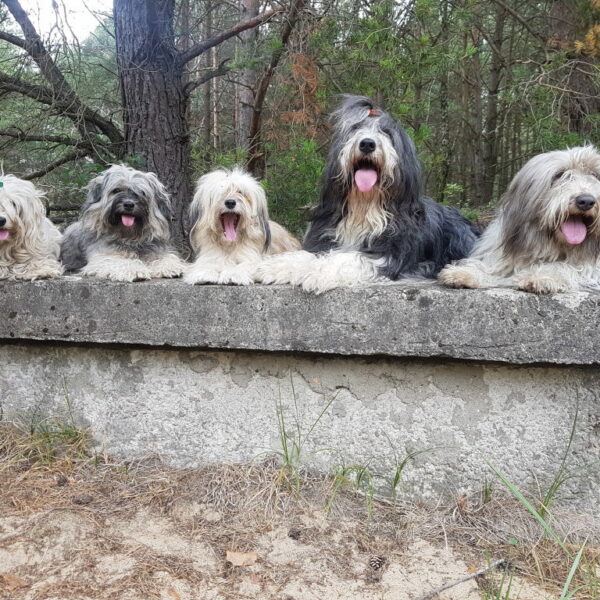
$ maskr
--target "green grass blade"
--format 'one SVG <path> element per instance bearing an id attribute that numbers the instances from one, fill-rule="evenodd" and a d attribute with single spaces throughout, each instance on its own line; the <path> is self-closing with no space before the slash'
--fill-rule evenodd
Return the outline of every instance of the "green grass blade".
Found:
<path id="1" fill-rule="evenodd" d="M 577 589 L 569 593 L 568 591 L 571 585 L 571 583 L 578 568 L 582 557 L 586 542 L 584 542 L 581 547 L 574 560 L 564 585 L 560 598 L 560 600 L 567 600 L 571 598 L 581 588 L 577 588 Z"/>
<path id="2" fill-rule="evenodd" d="M 491 463 L 487 462 L 488 465 L 492 470 L 517 499 L 532 515 L 540 524 L 546 532 L 559 546 L 567 555 L 571 556 L 571 554 L 565 545 L 552 528 L 532 505 L 508 478 Z"/>

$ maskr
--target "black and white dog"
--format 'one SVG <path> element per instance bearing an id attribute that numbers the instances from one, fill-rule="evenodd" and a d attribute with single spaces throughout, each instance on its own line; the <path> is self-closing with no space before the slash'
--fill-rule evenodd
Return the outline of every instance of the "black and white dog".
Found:
<path id="1" fill-rule="evenodd" d="M 320 202 L 313 211 L 304 241 L 304 251 L 266 258 L 258 270 L 256 279 L 264 283 L 291 283 L 317 293 L 337 287 L 354 285 L 388 279 L 395 280 L 406 277 L 434 278 L 445 265 L 468 255 L 479 234 L 476 228 L 456 210 L 436 203 L 422 195 L 420 166 L 412 140 L 395 120 L 365 97 L 346 96 L 340 106 L 333 114 L 334 125 L 333 140 L 324 174 Z"/>

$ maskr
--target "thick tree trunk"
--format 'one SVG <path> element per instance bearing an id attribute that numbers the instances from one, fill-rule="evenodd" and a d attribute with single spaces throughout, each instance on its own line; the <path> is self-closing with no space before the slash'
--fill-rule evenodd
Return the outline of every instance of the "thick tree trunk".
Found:
<path id="1" fill-rule="evenodd" d="M 128 156 L 142 159 L 145 168 L 156 173 L 172 195 L 174 212 L 172 224 L 172 232 L 175 244 L 180 249 L 186 248 L 185 216 L 192 193 L 190 174 L 190 146 L 187 126 L 185 121 L 187 100 L 183 90 L 183 68 L 174 45 L 173 21 L 175 0 L 114 0 L 115 29 L 120 86 L 122 97 L 124 130 Z"/>

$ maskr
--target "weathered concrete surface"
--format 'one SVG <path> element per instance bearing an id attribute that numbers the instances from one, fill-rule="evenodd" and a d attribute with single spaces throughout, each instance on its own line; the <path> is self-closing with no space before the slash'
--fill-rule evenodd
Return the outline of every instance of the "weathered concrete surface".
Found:
<path id="1" fill-rule="evenodd" d="M 412 287 L 400 284 L 372 286 L 331 292 L 317 297 L 289 287 L 190 286 L 178 281 L 158 281 L 132 284 L 65 278 L 58 280 L 28 283 L 0 281 L 0 339 L 45 340 L 201 348 L 248 349 L 271 351 L 297 351 L 344 355 L 385 355 L 403 357 L 447 357 L 483 361 L 498 361 L 516 364 L 552 363 L 557 364 L 600 364 L 600 293 L 576 293 L 542 297 L 510 290 L 450 290 L 431 285 Z"/>
<path id="2" fill-rule="evenodd" d="M 335 398 L 303 448 L 305 461 L 324 470 L 340 465 L 366 464 L 381 477 L 375 482 L 383 489 L 393 476 L 396 462 L 402 460 L 408 451 L 434 449 L 408 463 L 401 490 L 415 497 L 433 498 L 466 490 L 475 491 L 494 478 L 484 461 L 491 461 L 524 489 L 544 488 L 553 479 L 567 444 L 577 402 L 579 406 L 577 431 L 568 463 L 569 472 L 600 459 L 600 369 L 596 367 L 522 367 L 462 362 L 438 363 L 392 358 L 369 357 L 293 356 L 281 353 L 178 350 L 149 348 L 129 349 L 43 344 L 9 344 L 0 346 L 0 399 L 5 417 L 26 420 L 67 413 L 67 394 L 76 420 L 90 428 L 96 440 L 110 452 L 129 458 L 158 453 L 168 462 L 182 466 L 252 459 L 267 450 L 281 449 L 275 407 L 281 397 L 288 434 L 293 435 L 298 424 L 305 434 L 331 399 Z M 596 462 L 569 481 L 559 494 L 561 502 L 600 515 L 598 496 L 600 470 Z M 126 323 L 128 305 L 115 306 L 129 297 L 122 286 L 114 286 L 111 307 L 124 313 L 119 322 Z M 91 284 L 69 288 L 77 291 L 64 302 L 71 307 L 84 290 L 96 289 Z M 96 316 L 96 334 L 110 339 L 111 329 Z M 144 327 L 173 333 L 152 318 L 152 308 Z M 188 328 L 210 333 L 209 325 L 191 322 Z M 32 286 L 51 296 L 60 286 Z M 55 332 L 61 319 L 57 318 L 48 325 Z M 135 330 L 129 327 L 119 335 L 133 335 Z M 267 290 L 262 293 L 277 296 L 277 290 Z M 550 301 L 540 300 L 540 306 L 551 306 Z M 59 315 L 58 294 L 53 300 Z M 233 303 L 232 311 L 245 309 Z M 290 385 L 293 380 L 296 402 Z"/>

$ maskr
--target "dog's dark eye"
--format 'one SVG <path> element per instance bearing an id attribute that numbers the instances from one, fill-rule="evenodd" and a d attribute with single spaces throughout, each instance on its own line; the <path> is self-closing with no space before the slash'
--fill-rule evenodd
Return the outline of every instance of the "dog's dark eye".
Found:
<path id="1" fill-rule="evenodd" d="M 600 180 L 600 173 L 592 173 L 592 174 L 596 179 Z"/>
<path id="2" fill-rule="evenodd" d="M 116 188 L 112 190 L 111 194 L 115 195 L 124 191 L 122 188 Z"/>
<path id="3" fill-rule="evenodd" d="M 552 183 L 554 183 L 561 179 L 565 173 L 565 171 L 560 171 L 554 175 L 552 179 Z"/>

